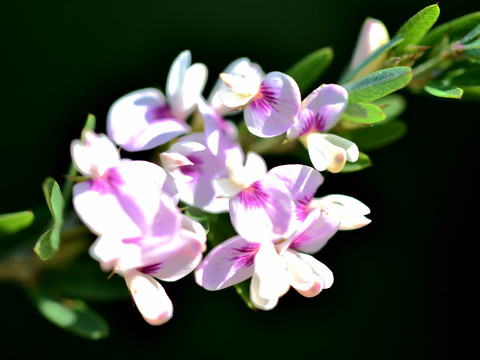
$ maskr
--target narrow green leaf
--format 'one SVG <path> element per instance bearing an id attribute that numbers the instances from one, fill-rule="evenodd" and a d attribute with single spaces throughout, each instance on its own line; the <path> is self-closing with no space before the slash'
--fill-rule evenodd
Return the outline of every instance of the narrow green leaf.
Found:
<path id="1" fill-rule="evenodd" d="M 480 60 L 480 41 L 476 41 L 474 42 L 463 46 L 462 54 L 467 58 L 479 64 Z"/>
<path id="2" fill-rule="evenodd" d="M 451 98 L 458 99 L 462 98 L 463 94 L 463 89 L 440 82 L 431 82 L 424 86 L 425 91 L 430 94 L 437 97 L 446 98 Z"/>
<path id="3" fill-rule="evenodd" d="M 480 24 L 477 26 L 461 39 L 459 41 L 460 44 L 464 45 L 474 40 L 478 37 L 480 36 Z"/>
<path id="4" fill-rule="evenodd" d="M 61 328 L 82 337 L 93 340 L 98 340 L 109 336 L 109 329 L 108 325 L 104 319 L 84 302 L 78 299 L 74 300 L 66 299 L 58 300 L 38 294 L 32 297 L 39 312 L 49 321 Z"/>
<path id="5" fill-rule="evenodd" d="M 95 130 L 96 126 L 96 117 L 92 114 L 88 114 L 87 119 L 84 126 L 84 130 L 87 129 L 93 131 Z"/>
<path id="6" fill-rule="evenodd" d="M 415 45 L 419 44 L 422 39 L 435 23 L 439 16 L 440 10 L 437 4 L 426 7 L 409 19 L 398 31 L 395 36 L 403 36 L 404 40 L 396 47 L 395 52 L 398 55 L 402 54 L 405 50 L 407 46 Z"/>
<path id="7" fill-rule="evenodd" d="M 466 68 L 458 69 L 447 74 L 444 80 L 449 84 L 455 86 L 461 87 L 465 87 L 480 86 L 480 68 L 476 67 L 474 68 Z"/>
<path id="8" fill-rule="evenodd" d="M 372 124 L 376 123 L 385 119 L 385 115 L 382 110 L 379 106 L 373 104 L 357 103 L 349 103 L 346 110 L 343 115 L 343 118 L 348 121 L 351 122 L 363 124 Z"/>
<path id="9" fill-rule="evenodd" d="M 452 41 L 458 40 L 474 29 L 480 22 L 480 11 L 477 11 L 452 20 L 448 22 L 441 25 L 435 27 L 424 37 L 422 41 L 422 45 L 428 46 L 432 46 L 443 41 L 444 38 L 448 38 L 451 42 Z"/>
<path id="10" fill-rule="evenodd" d="M 352 130 L 341 133 L 341 136 L 353 141 L 362 151 L 368 151 L 380 148 L 390 144 L 402 137 L 406 133 L 407 127 L 403 121 L 399 120 L 395 120 L 373 127 Z"/>
<path id="11" fill-rule="evenodd" d="M 57 183 L 53 178 L 49 177 L 43 182 L 42 187 L 48 207 L 51 213 L 53 222 L 50 228 L 40 237 L 35 246 L 34 251 L 42 260 L 47 260 L 57 251 L 60 245 L 60 234 L 63 223 L 63 219 L 64 199 L 61 190 Z"/>
<path id="12" fill-rule="evenodd" d="M 22 212 L 9 213 L 0 215 L 0 236 L 6 234 L 12 234 L 17 232 L 29 226 L 33 223 L 34 219 L 34 215 L 32 211 L 20 211 Z"/>
<path id="13" fill-rule="evenodd" d="M 322 85 L 318 82 L 320 77 L 331 63 L 333 58 L 333 52 L 331 48 L 327 47 L 315 51 L 300 60 L 288 69 L 285 73 L 292 77 L 297 83 L 302 93 L 303 93 L 309 90 L 317 84 L 317 86 Z"/>
<path id="14" fill-rule="evenodd" d="M 362 170 L 371 166 L 372 164 L 371 160 L 368 155 L 362 152 L 360 152 L 358 160 L 355 162 L 347 162 L 344 167 L 341 171 L 343 173 L 347 173 L 354 172 Z"/>
<path id="15" fill-rule="evenodd" d="M 369 103 L 381 98 L 406 86 L 410 81 L 412 77 L 412 71 L 410 67 L 401 66 L 397 67 L 393 67 L 377 71 L 362 78 L 348 83 L 344 85 L 349 94 L 349 102 L 356 103 Z"/>
<path id="16" fill-rule="evenodd" d="M 371 63 L 381 56 L 400 43 L 404 39 L 403 36 L 396 36 L 387 43 L 378 48 L 368 56 L 355 68 L 348 72 L 343 76 L 341 78 L 339 82 L 342 84 L 351 80 L 365 68 Z"/>

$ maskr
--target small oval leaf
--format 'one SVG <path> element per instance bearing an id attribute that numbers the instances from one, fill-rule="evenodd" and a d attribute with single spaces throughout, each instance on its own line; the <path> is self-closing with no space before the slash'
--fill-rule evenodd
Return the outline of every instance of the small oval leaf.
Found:
<path id="1" fill-rule="evenodd" d="M 378 122 L 384 120 L 386 116 L 380 107 L 374 104 L 353 103 L 349 103 L 343 115 L 344 119 L 351 122 L 363 124 L 373 124 Z"/>
<path id="2" fill-rule="evenodd" d="M 439 16 L 440 12 L 439 6 L 436 4 L 427 7 L 420 11 L 408 20 L 397 32 L 396 36 L 403 36 L 404 38 L 402 42 L 396 47 L 395 52 L 398 55 L 402 54 L 408 46 L 417 45 L 436 22 Z"/>
<path id="3" fill-rule="evenodd" d="M 20 211 L 22 212 L 9 213 L 0 215 L 0 236 L 6 234 L 12 234 L 17 232 L 25 228 L 30 226 L 34 220 L 34 215 L 32 211 Z"/>
<path id="4" fill-rule="evenodd" d="M 412 75 L 412 70 L 410 67 L 400 66 L 398 67 L 393 67 L 377 71 L 362 78 L 346 84 L 343 86 L 347 89 L 349 96 L 349 102 L 356 103 L 369 103 L 381 98 L 406 86 L 411 81 Z"/>

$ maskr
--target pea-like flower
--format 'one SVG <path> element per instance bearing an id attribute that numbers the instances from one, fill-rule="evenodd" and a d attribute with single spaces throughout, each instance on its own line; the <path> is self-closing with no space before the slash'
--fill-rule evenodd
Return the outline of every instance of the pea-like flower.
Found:
<path id="1" fill-rule="evenodd" d="M 359 152 L 358 148 L 354 143 L 335 134 L 328 133 L 339 121 L 348 104 L 348 93 L 342 86 L 334 84 L 324 85 L 319 87 L 310 94 L 302 101 L 301 106 L 294 125 L 287 131 L 287 138 L 291 139 L 298 138 L 306 145 L 312 163 L 316 169 L 320 171 L 327 170 L 331 172 L 338 172 L 342 170 L 345 165 L 346 161 L 355 162 L 359 156 Z"/>
<path id="2" fill-rule="evenodd" d="M 150 162 L 121 159 L 115 146 L 108 137 L 87 131 L 82 134 L 82 140 L 73 141 L 71 147 L 73 161 L 78 170 L 89 179 L 73 185 L 73 205 L 78 216 L 92 232 L 99 236 L 90 248 L 90 255 L 99 262 L 102 270 L 114 272 L 124 277 L 137 307 L 147 322 L 154 325 L 159 325 L 170 319 L 173 313 L 173 307 L 164 290 L 154 278 L 166 281 L 175 281 L 190 273 L 199 263 L 205 250 L 206 236 L 205 231 L 201 225 L 181 213 L 177 206 L 177 196 L 175 184 L 162 168 Z"/>
<path id="3" fill-rule="evenodd" d="M 294 213 L 289 230 L 285 236 L 274 239 L 254 239 L 243 236 L 234 236 L 211 250 L 196 270 L 195 277 L 198 284 L 208 290 L 219 290 L 251 278 L 250 289 L 250 299 L 257 308 L 265 310 L 273 309 L 277 305 L 279 298 L 285 294 L 291 286 L 304 296 L 311 297 L 318 295 L 322 290 L 330 287 L 333 283 L 333 274 L 327 267 L 311 255 L 319 251 L 335 233 L 339 229 L 352 229 L 362 227 L 370 222 L 365 216 L 370 210 L 356 199 L 340 195 L 332 195 L 318 199 L 313 198 L 317 189 L 323 181 L 322 175 L 315 169 L 302 165 L 285 165 L 276 167 L 269 171 L 269 175 L 282 181 L 288 189 L 295 204 Z"/>
<path id="4" fill-rule="evenodd" d="M 280 72 L 271 72 L 265 75 L 258 65 L 249 63 L 248 59 L 241 59 L 233 69 L 236 73 L 221 73 L 220 77 L 227 86 L 228 90 L 218 91 L 217 95 L 225 106 L 232 109 L 243 109 L 245 123 L 249 131 L 256 136 L 267 138 L 283 134 L 292 126 L 300 105 L 301 98 L 298 86 L 290 76 Z"/>
<path id="5" fill-rule="evenodd" d="M 174 61 L 167 76 L 166 96 L 156 88 L 147 88 L 134 91 L 118 99 L 110 108 L 107 121 L 107 131 L 110 138 L 127 151 L 140 151 L 154 148 L 190 131 L 190 126 L 185 122 L 189 115 L 195 110 L 196 104 L 206 82 L 207 70 L 204 64 L 196 63 L 191 66 L 191 53 L 187 50 L 181 53 Z"/>

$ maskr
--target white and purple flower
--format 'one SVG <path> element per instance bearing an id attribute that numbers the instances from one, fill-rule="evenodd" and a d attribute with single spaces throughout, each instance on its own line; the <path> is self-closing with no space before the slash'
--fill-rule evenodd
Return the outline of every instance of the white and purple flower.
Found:
<path id="1" fill-rule="evenodd" d="M 198 63 L 191 65 L 191 53 L 187 50 L 181 53 L 174 61 L 168 74 L 166 90 L 166 99 L 161 91 L 155 88 L 145 88 L 130 93 L 117 100 L 109 110 L 107 122 L 107 131 L 110 138 L 124 149 L 128 151 L 140 151 L 154 148 L 190 131 L 186 120 L 195 108 L 206 81 L 207 71 L 205 65 Z"/>
<path id="2" fill-rule="evenodd" d="M 120 159 L 117 149 L 110 139 L 104 135 L 98 135 L 90 131 L 85 131 L 82 135 L 82 140 L 73 141 L 71 147 L 72 159 L 77 169 L 90 179 L 73 185 L 73 205 L 79 217 L 98 238 L 90 248 L 90 255 L 99 262 L 102 269 L 106 271 L 114 271 L 124 277 L 139 310 L 147 322 L 154 325 L 159 325 L 169 320 L 173 313 L 173 306 L 161 286 L 154 278 L 166 281 L 175 281 L 191 272 L 199 263 L 206 248 L 206 234 L 202 226 L 181 213 L 177 206 L 178 199 L 174 182 L 161 167 L 149 162 Z"/>
<path id="3" fill-rule="evenodd" d="M 287 131 L 287 138 L 292 139 L 299 138 L 307 147 L 311 161 L 315 168 L 320 171 L 327 170 L 334 173 L 342 170 L 345 165 L 346 161 L 355 162 L 359 156 L 359 151 L 357 146 L 352 142 L 337 135 L 328 133 L 339 121 L 348 104 L 348 93 L 342 86 L 334 84 L 323 84 L 315 90 L 303 100 L 294 125 Z"/>
<path id="4" fill-rule="evenodd" d="M 232 73 L 225 72 L 219 75 L 227 86 L 227 90 L 219 89 L 215 94 L 212 101 L 218 97 L 226 108 L 237 109 L 243 109 L 244 113 L 245 124 L 251 133 L 257 136 L 266 138 L 280 135 L 284 133 L 293 125 L 295 116 L 300 106 L 301 97 L 298 85 L 290 76 L 280 72 L 271 72 L 265 75 L 257 64 L 250 64 L 248 59 L 242 58 L 232 64 L 226 71 L 232 70 Z"/>
<path id="5" fill-rule="evenodd" d="M 250 290 L 250 299 L 257 308 L 265 310 L 273 309 L 277 304 L 280 297 L 286 293 L 291 286 L 304 296 L 312 297 L 333 285 L 333 274 L 326 266 L 310 255 L 319 251 L 335 233 L 339 229 L 353 229 L 362 227 L 371 221 L 364 216 L 369 213 L 369 209 L 357 200 L 343 195 L 332 195 L 318 199 L 313 198 L 317 189 L 323 181 L 322 175 L 313 168 L 301 165 L 285 165 L 274 168 L 268 172 L 268 176 L 276 178 L 285 184 L 295 204 L 289 230 L 286 234 L 275 239 L 254 239 L 248 236 L 236 236 L 231 238 L 212 249 L 195 271 L 195 277 L 198 284 L 208 290 L 219 290 L 243 281 L 251 277 Z"/>

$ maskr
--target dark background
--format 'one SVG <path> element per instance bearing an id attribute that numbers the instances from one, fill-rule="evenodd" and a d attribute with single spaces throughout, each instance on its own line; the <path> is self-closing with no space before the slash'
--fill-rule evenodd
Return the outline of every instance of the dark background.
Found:
<path id="1" fill-rule="evenodd" d="M 306 299 L 291 290 L 272 312 L 250 311 L 232 289 L 211 293 L 196 286 L 191 275 L 178 282 L 164 285 L 175 306 L 174 319 L 160 328 L 145 324 L 130 301 L 106 304 L 91 304 L 111 322 L 111 338 L 95 342 L 77 338 L 55 327 L 38 315 L 19 288 L 0 283 L 0 342 L 6 359 L 35 350 L 53 359 L 93 356 L 102 351 L 111 359 L 172 356 L 183 358 L 201 355 L 211 358 L 260 357 L 260 348 L 271 358 L 285 358 L 292 355 L 328 359 L 444 359 L 448 351 L 457 351 L 450 337 L 457 331 L 452 321 L 466 314 L 452 302 L 456 299 L 466 303 L 471 290 L 458 282 L 471 270 L 464 258 L 476 236 L 469 232 L 474 229 L 477 161 L 478 103 L 410 95 L 405 92 L 409 107 L 401 117 L 410 128 L 403 139 L 381 150 L 369 152 L 375 166 L 359 173 L 327 175 L 320 194 L 338 193 L 353 196 L 370 206 L 372 223 L 362 230 L 338 233 L 317 256 L 335 272 L 335 285 L 314 299 Z M 32 1 L 4 5 L 0 15 L 2 74 L 0 152 L 2 160 L 0 213 L 23 210 L 43 201 L 40 184 L 47 175 L 61 180 L 69 165 L 69 142 L 78 136 L 88 113 L 96 114 L 99 132 L 103 130 L 106 113 L 112 102 L 127 92 L 147 86 L 164 87 L 171 61 L 184 49 L 191 50 L 194 62 L 204 62 L 209 68 L 208 92 L 217 75 L 231 61 L 243 55 L 260 64 L 265 71 L 282 71 L 313 50 L 330 45 L 335 53 L 334 62 L 321 81 L 335 82 L 349 59 L 361 24 L 368 15 L 383 20 L 392 35 L 411 15 L 434 2 L 410 1 L 396 2 L 372 0 L 358 1 L 243 1 L 238 2 L 212 1 Z M 468 1 L 441 1 L 439 24 L 479 9 Z"/>

